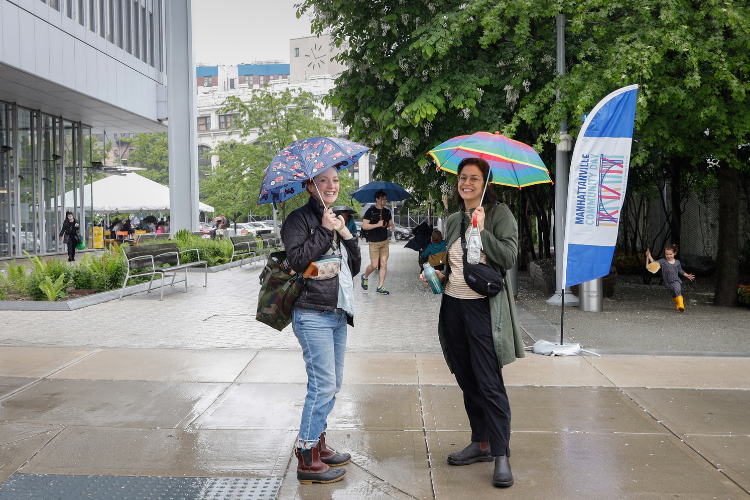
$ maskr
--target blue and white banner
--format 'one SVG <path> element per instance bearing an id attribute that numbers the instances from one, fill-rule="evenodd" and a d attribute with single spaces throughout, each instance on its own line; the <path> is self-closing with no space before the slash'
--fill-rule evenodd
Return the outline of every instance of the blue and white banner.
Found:
<path id="1" fill-rule="evenodd" d="M 613 92 L 600 101 L 586 119 L 576 142 L 572 157 L 569 178 L 562 279 L 564 288 L 604 276 L 609 273 L 616 243 L 622 206 L 625 198 L 632 141 L 638 85 L 632 85 Z"/>

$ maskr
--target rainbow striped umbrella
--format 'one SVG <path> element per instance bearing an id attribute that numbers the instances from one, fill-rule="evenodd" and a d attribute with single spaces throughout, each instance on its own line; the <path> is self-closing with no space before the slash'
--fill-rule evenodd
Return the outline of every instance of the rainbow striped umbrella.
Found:
<path id="1" fill-rule="evenodd" d="M 458 165 L 463 159 L 471 157 L 480 157 L 489 163 L 492 172 L 491 183 L 519 188 L 542 183 L 552 183 L 549 173 L 543 162 L 534 149 L 525 144 L 506 137 L 497 132 L 493 134 L 486 132 L 479 132 L 469 135 L 455 137 L 443 143 L 428 153 L 434 158 L 438 165 L 439 169 L 456 174 Z"/>

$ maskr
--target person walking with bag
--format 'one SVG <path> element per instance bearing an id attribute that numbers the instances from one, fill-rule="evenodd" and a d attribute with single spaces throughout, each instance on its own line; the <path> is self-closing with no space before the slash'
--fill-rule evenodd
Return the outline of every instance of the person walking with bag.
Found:
<path id="1" fill-rule="evenodd" d="M 75 261 L 75 255 L 76 247 L 79 241 L 79 230 L 80 224 L 74 217 L 72 211 L 66 211 L 66 218 L 62 226 L 59 236 L 67 246 L 68 262 L 72 262 Z"/>
<path id="2" fill-rule="evenodd" d="M 514 482 L 509 462 L 510 452 L 509 446 L 511 413 L 502 372 L 503 366 L 524 355 L 522 336 L 518 322 L 513 294 L 507 285 L 493 296 L 482 295 L 469 286 L 464 278 L 466 243 L 471 230 L 471 218 L 475 216 L 482 245 L 480 262 L 490 267 L 486 270 L 499 277 L 515 265 L 518 249 L 516 221 L 507 206 L 499 203 L 492 188 L 482 195 L 490 173 L 489 163 L 479 158 L 466 158 L 457 166 L 458 181 L 454 188 L 453 200 L 463 208 L 448 218 L 446 230 L 447 252 L 446 273 L 436 272 L 445 285 L 439 317 L 438 332 L 445 359 L 463 393 L 465 410 L 471 425 L 471 442 L 464 450 L 448 455 L 448 463 L 457 466 L 494 461 L 493 485 L 497 487 L 510 487 Z M 423 272 L 420 278 L 427 284 Z"/>
<path id="3" fill-rule="evenodd" d="M 297 478 L 303 484 L 336 482 L 344 478 L 346 471 L 339 467 L 349 462 L 352 457 L 347 453 L 336 453 L 327 448 L 325 439 L 328 417 L 334 406 L 336 396 L 342 385 L 348 325 L 353 326 L 354 310 L 353 277 L 360 272 L 361 258 L 358 241 L 329 207 L 338 198 L 339 182 L 337 170 L 332 166 L 316 176 L 304 186 L 311 197 L 306 205 L 292 212 L 283 224 L 281 237 L 284 243 L 289 264 L 298 273 L 304 273 L 312 264 L 317 268 L 306 281 L 292 312 L 292 328 L 302 347 L 308 377 L 307 394 L 303 409 L 298 442 L 295 452 L 298 461 Z"/>

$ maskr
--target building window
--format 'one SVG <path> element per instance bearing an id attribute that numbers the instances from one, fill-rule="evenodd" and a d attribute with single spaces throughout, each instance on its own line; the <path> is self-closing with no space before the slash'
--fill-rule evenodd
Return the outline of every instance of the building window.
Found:
<path id="1" fill-rule="evenodd" d="M 140 38 L 139 15 L 138 5 L 137 1 L 133 7 L 133 54 L 136 58 L 140 58 Z"/>
<path id="2" fill-rule="evenodd" d="M 211 150 L 210 146 L 200 145 L 198 148 L 198 163 L 199 167 L 211 167 L 211 158 L 209 154 Z"/>
<path id="3" fill-rule="evenodd" d="M 114 0 L 108 0 L 108 34 L 107 38 L 110 43 L 115 43 L 115 13 L 114 4 L 115 4 Z"/>
<path id="4" fill-rule="evenodd" d="M 66 5 L 65 3 L 66 9 L 66 14 L 68 18 L 73 19 L 74 17 L 74 9 L 73 0 L 66 0 Z"/>
<path id="5" fill-rule="evenodd" d="M 159 69 L 162 73 L 164 71 L 163 58 L 164 51 L 163 46 L 163 35 L 164 31 L 162 26 L 163 8 L 162 0 L 158 0 L 158 9 L 157 13 L 158 17 L 159 47 L 158 45 L 159 56 Z"/>
<path id="6" fill-rule="evenodd" d="M 294 55 L 295 57 L 299 57 L 300 50 L 298 49 L 300 48 L 295 48 L 294 51 Z"/>
<path id="7" fill-rule="evenodd" d="M 105 0 L 99 0 L 99 6 L 98 4 L 99 12 L 99 33 L 102 38 L 106 38 L 106 17 Z"/>
<path id="8" fill-rule="evenodd" d="M 252 85 L 253 83 L 253 77 L 252 75 L 248 75 L 244 77 L 245 79 L 245 83 L 249 85 Z"/>
<path id="9" fill-rule="evenodd" d="M 198 117 L 198 131 L 209 131 L 211 128 L 211 117 L 209 116 L 200 116 L 202 117 Z"/>
<path id="10" fill-rule="evenodd" d="M 213 77 L 211 76 L 205 76 L 203 86 L 206 87 L 212 87 L 213 85 Z"/>
<path id="11" fill-rule="evenodd" d="M 116 39 L 116 43 L 119 48 L 123 48 L 123 17 L 122 13 L 123 9 L 122 0 L 116 0 L 116 7 L 114 16 L 115 18 L 116 33 L 115 37 Z"/>
<path id="12" fill-rule="evenodd" d="M 60 1 L 58 0 L 50 0 L 49 2 L 49 6 L 58 11 L 60 10 Z"/>
<path id="13" fill-rule="evenodd" d="M 123 16 L 125 28 L 124 33 L 125 37 L 124 41 L 125 49 L 129 54 L 132 54 L 132 33 L 131 4 L 130 0 L 125 0 L 125 11 Z"/>
<path id="14" fill-rule="evenodd" d="M 78 21 L 80 25 L 85 26 L 85 14 L 84 1 L 86 0 L 78 0 L 77 3 L 77 11 Z"/>
<path id="15" fill-rule="evenodd" d="M 235 79 L 230 79 L 230 89 L 235 89 Z"/>
<path id="16" fill-rule="evenodd" d="M 148 63 L 148 30 L 146 9 L 144 5 L 141 9 L 141 32 L 142 30 L 141 43 L 142 47 L 141 56 L 142 61 Z"/>
<path id="17" fill-rule="evenodd" d="M 262 86 L 264 83 L 264 77 L 265 76 L 261 75 L 259 77 L 259 82 Z"/>
<path id="18" fill-rule="evenodd" d="M 155 67 L 154 49 L 155 45 L 154 36 L 154 18 L 153 13 L 149 13 L 149 42 L 150 40 L 149 47 L 149 64 L 153 67 Z"/>
<path id="19" fill-rule="evenodd" d="M 230 128 L 233 124 L 233 119 L 234 115 L 228 114 L 226 115 L 220 115 L 219 118 L 219 128 L 221 129 L 225 129 Z"/>
<path id="20" fill-rule="evenodd" d="M 96 13 L 96 0 L 89 0 L 89 11 L 88 15 L 89 21 L 89 27 L 90 31 L 96 33 L 96 18 L 97 20 Z"/>

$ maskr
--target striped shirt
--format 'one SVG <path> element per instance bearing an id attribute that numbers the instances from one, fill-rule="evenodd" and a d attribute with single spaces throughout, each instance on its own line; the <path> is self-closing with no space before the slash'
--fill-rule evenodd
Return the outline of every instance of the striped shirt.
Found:
<path id="1" fill-rule="evenodd" d="M 450 274 L 444 290 L 445 294 L 455 298 L 464 299 L 481 299 L 486 297 L 479 294 L 472 290 L 465 282 L 463 272 L 463 250 L 461 246 L 461 239 L 459 236 L 448 249 L 448 260 L 450 267 Z M 482 250 L 480 258 L 480 262 L 486 264 L 486 255 Z M 468 240 L 471 229 L 471 227 L 467 229 L 465 236 L 468 244 Z"/>

